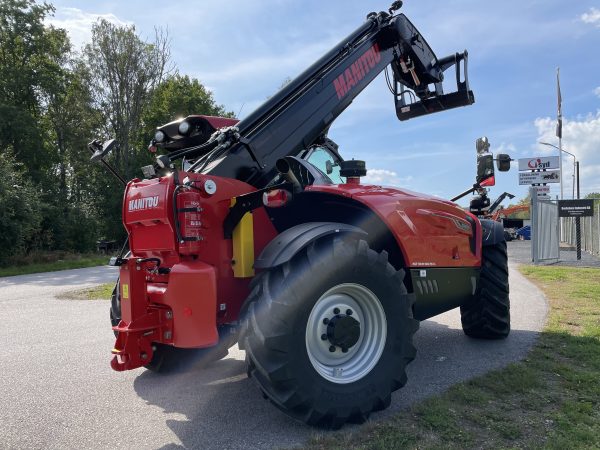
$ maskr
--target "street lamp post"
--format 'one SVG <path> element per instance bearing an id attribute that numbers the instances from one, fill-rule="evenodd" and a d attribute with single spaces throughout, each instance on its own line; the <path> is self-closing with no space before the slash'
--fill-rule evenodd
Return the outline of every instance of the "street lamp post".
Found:
<path id="1" fill-rule="evenodd" d="M 563 182 L 562 163 L 562 153 L 566 153 L 574 158 L 573 169 L 573 181 L 572 198 L 575 199 L 575 181 L 576 173 L 575 175 L 577 162 L 575 155 L 567 151 L 563 148 L 546 142 L 539 142 L 540 144 L 552 147 L 559 150 L 560 160 L 560 172 L 561 180 L 560 178 L 561 190 L 561 200 L 563 197 L 563 193 L 562 186 Z M 577 178 L 577 184 L 579 181 Z"/>
<path id="2" fill-rule="evenodd" d="M 553 147 L 557 149 L 561 152 L 560 157 L 562 163 L 562 152 L 566 153 L 574 158 L 573 181 L 573 193 L 572 198 L 575 199 L 575 176 L 577 179 L 577 199 L 581 198 L 580 197 L 580 190 L 579 167 L 579 163 L 576 159 L 575 155 L 563 149 L 552 144 L 544 142 L 539 142 L 541 144 Z M 581 260 L 581 231 L 580 218 L 576 216 L 575 220 L 576 246 L 576 254 L 577 260 Z M 562 168 L 561 170 L 561 200 L 562 198 Z"/>

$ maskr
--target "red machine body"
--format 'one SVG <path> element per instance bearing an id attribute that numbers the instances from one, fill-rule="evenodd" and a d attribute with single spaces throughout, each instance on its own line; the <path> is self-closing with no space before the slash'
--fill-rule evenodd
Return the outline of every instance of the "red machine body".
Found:
<path id="1" fill-rule="evenodd" d="M 162 343 L 184 348 L 210 347 L 218 342 L 217 325 L 236 321 L 242 304 L 248 293 L 249 278 L 234 278 L 232 267 L 232 243 L 223 238 L 223 221 L 229 210 L 231 199 L 254 190 L 251 186 L 237 180 L 180 172 L 179 177 L 186 180 L 187 186 L 175 186 L 174 176 L 145 180 L 132 180 L 126 188 L 123 205 L 123 221 L 129 235 L 131 257 L 120 268 L 121 323 L 113 329 L 118 332 L 112 365 L 115 370 L 127 370 L 145 365 L 152 357 L 151 343 Z M 277 234 L 263 208 L 253 213 L 255 232 L 255 251 L 259 252 Z M 215 184 L 216 192 L 210 194 L 203 188 L 207 181 Z"/>
<path id="2" fill-rule="evenodd" d="M 340 185 L 316 185 L 305 188 L 309 192 L 325 192 L 351 198 L 365 205 L 385 223 L 394 236 L 407 267 L 479 267 L 481 263 L 481 225 L 475 216 L 451 202 L 431 196 L 397 188 L 351 184 Z"/>
<path id="3" fill-rule="evenodd" d="M 248 293 L 249 278 L 235 278 L 232 269 L 232 241 L 223 237 L 223 222 L 229 211 L 232 198 L 255 191 L 253 187 L 236 180 L 190 173 L 179 172 L 179 179 L 185 179 L 185 185 L 175 186 L 173 176 L 147 180 L 132 180 L 126 189 L 123 206 L 124 224 L 128 232 L 132 257 L 120 268 L 121 323 L 113 329 L 118 332 L 112 365 L 115 370 L 124 370 L 142 366 L 152 357 L 152 343 L 162 343 L 184 348 L 208 347 L 216 344 L 219 338 L 217 326 L 237 321 L 242 304 Z M 451 202 L 400 189 L 352 184 L 306 186 L 306 192 L 322 192 L 358 201 L 377 214 L 393 234 L 407 266 L 413 268 L 479 267 L 481 263 L 481 224 L 475 217 Z M 253 210 L 254 228 L 254 252 L 258 255 L 277 234 L 264 207 Z M 214 194 L 208 194 L 203 187 L 208 180 L 218 186 Z"/>

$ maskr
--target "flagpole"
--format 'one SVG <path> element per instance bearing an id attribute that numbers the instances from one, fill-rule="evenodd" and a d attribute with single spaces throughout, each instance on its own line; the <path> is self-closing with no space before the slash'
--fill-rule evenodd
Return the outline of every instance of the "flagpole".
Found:
<path id="1" fill-rule="evenodd" d="M 563 188 L 563 179 L 562 156 L 563 151 L 562 148 L 562 98 L 560 88 L 560 84 L 559 77 L 560 73 L 560 69 L 558 66 L 557 71 L 557 98 L 558 102 L 557 119 L 557 128 L 556 133 L 559 139 L 559 159 L 560 181 L 560 191 L 561 189 L 560 197 L 561 201 L 563 198 L 564 191 Z"/>

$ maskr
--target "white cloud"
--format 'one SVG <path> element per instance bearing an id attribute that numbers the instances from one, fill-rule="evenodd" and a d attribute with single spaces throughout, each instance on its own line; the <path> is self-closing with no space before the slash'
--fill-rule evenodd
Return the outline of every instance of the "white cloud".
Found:
<path id="1" fill-rule="evenodd" d="M 511 154 L 518 153 L 518 151 L 515 145 L 511 143 L 508 143 L 502 142 L 497 146 L 491 145 L 491 151 L 496 154 L 499 153 L 506 153 Z"/>
<path id="2" fill-rule="evenodd" d="M 390 170 L 384 169 L 368 169 L 367 176 L 362 178 L 361 183 L 366 184 L 380 185 L 395 186 L 400 186 L 405 187 L 411 183 L 412 176 L 403 177 L 399 177 L 396 172 Z"/>
<path id="3" fill-rule="evenodd" d="M 600 9 L 599 9 L 592 7 L 589 11 L 581 15 L 581 20 L 585 23 L 591 24 L 600 27 Z"/>
<path id="4" fill-rule="evenodd" d="M 574 120 L 563 120 L 563 149 L 573 153 L 580 162 L 580 183 L 582 194 L 600 191 L 600 110 L 594 114 L 578 117 Z M 555 133 L 557 120 L 547 117 L 536 119 L 534 123 L 538 134 L 538 141 L 548 142 L 554 144 L 558 144 Z M 565 154 L 563 161 L 563 168 L 564 174 L 563 179 L 565 196 L 572 193 L 573 158 Z M 541 154 L 556 154 L 558 151 L 543 145 L 539 145 L 538 149 Z"/>
<path id="5" fill-rule="evenodd" d="M 66 29 L 70 38 L 74 49 L 78 49 L 91 40 L 91 29 L 93 24 L 99 19 L 104 19 L 116 25 L 123 26 L 132 24 L 132 22 L 122 20 L 112 13 L 101 14 L 85 12 L 77 8 L 66 7 L 57 9 L 54 16 L 47 19 L 48 23 L 58 28 Z"/>
<path id="6" fill-rule="evenodd" d="M 594 94 L 600 98 L 600 86 L 596 88 L 595 88 L 593 92 L 594 92 Z"/>

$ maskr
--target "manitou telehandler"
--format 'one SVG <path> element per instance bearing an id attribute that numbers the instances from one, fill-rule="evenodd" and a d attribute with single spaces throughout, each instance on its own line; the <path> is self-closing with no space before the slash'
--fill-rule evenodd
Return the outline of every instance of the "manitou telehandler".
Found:
<path id="1" fill-rule="evenodd" d="M 111 317 L 116 338 L 111 365 L 117 372 L 146 366 L 154 370 L 177 348 L 213 348 L 221 355 L 236 342 L 246 353 L 248 372 L 271 402 L 290 416 L 317 426 L 338 427 L 347 421 L 360 422 L 390 404 L 391 393 L 407 383 L 405 367 L 416 355 L 412 340 L 420 321 L 460 306 L 466 335 L 491 339 L 507 337 L 510 328 L 506 245 L 500 224 L 480 219 L 451 202 L 401 189 L 360 184 L 366 170 L 364 161 L 342 160 L 337 145 L 326 136 L 330 125 L 383 70 L 394 98 L 398 119 L 405 120 L 475 102 L 467 80 L 467 51 L 438 59 L 417 29 L 399 10 L 402 2 L 395 2 L 388 12 L 369 13 L 366 22 L 242 121 L 195 115 L 159 127 L 151 144 L 163 152 L 152 166 L 143 167 L 144 179 L 132 179 L 125 188 L 122 219 L 128 234 L 130 252 L 113 259 L 121 274 L 112 300 Z M 454 66 L 456 91 L 443 93 L 444 72 Z M 101 160 L 115 143 L 93 142 L 94 159 Z M 174 167 L 175 160 L 183 160 L 183 170 Z"/>

